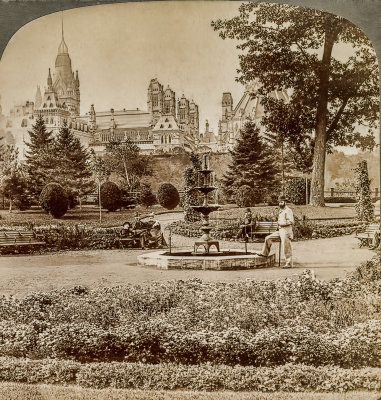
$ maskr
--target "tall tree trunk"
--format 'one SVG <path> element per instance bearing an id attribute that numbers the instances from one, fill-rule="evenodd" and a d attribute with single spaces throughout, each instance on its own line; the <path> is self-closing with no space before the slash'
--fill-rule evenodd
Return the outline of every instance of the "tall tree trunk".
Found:
<path id="1" fill-rule="evenodd" d="M 323 56 L 319 76 L 318 104 L 317 108 L 315 140 L 311 186 L 310 204 L 314 206 L 325 206 L 324 199 L 324 173 L 325 167 L 326 145 L 327 116 L 328 96 L 330 65 L 332 50 L 338 31 L 332 27 L 327 27 L 325 34 L 325 38 Z"/>

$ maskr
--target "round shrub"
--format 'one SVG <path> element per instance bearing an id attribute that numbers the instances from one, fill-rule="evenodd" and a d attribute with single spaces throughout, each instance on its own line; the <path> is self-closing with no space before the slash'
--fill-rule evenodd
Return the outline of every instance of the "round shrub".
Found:
<path id="1" fill-rule="evenodd" d="M 175 208 L 179 203 L 180 202 L 180 198 L 179 193 L 175 186 L 170 183 L 165 183 L 160 186 L 158 191 L 157 194 L 157 200 L 160 205 L 165 208 L 170 210 Z"/>
<path id="2" fill-rule="evenodd" d="M 100 190 L 101 194 L 101 206 L 109 211 L 114 211 L 120 207 L 121 203 L 121 192 L 119 188 L 115 183 L 111 182 L 107 182 L 103 183 Z"/>
<path id="3" fill-rule="evenodd" d="M 40 204 L 43 209 L 49 213 L 55 218 L 60 218 L 67 212 L 69 203 L 67 193 L 63 187 L 57 183 L 50 183 L 45 186 L 41 192 L 40 197 Z"/>
<path id="4" fill-rule="evenodd" d="M 157 201 L 156 197 L 152 191 L 150 185 L 144 184 L 141 186 L 140 193 L 139 202 L 144 206 L 148 207 L 152 206 L 157 203 Z"/>
<path id="5" fill-rule="evenodd" d="M 251 207 L 255 205 L 256 200 L 255 191 L 250 186 L 246 185 L 242 185 L 237 191 L 235 199 L 236 203 L 238 207 Z"/>

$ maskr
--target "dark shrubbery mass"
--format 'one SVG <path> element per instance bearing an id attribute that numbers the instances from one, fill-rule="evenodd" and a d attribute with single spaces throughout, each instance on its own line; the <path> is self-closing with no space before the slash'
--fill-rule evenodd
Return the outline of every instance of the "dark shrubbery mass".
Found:
<path id="1" fill-rule="evenodd" d="M 239 188 L 238 189 L 236 193 L 235 199 L 237 206 L 242 207 L 251 207 L 255 205 L 256 203 L 255 195 L 255 191 L 251 187 L 247 185 L 244 185 Z"/>
<path id="2" fill-rule="evenodd" d="M 40 197 L 40 204 L 43 209 L 49 213 L 55 218 L 60 218 L 67 212 L 69 204 L 68 196 L 64 188 L 60 185 L 56 183 L 50 183 L 45 186 L 41 192 Z"/>
<path id="3" fill-rule="evenodd" d="M 144 206 L 149 207 L 156 204 L 158 202 L 157 201 L 156 197 L 152 191 L 151 186 L 146 184 L 142 184 L 141 187 L 140 192 L 139 203 L 143 205 Z"/>
<path id="4" fill-rule="evenodd" d="M 101 206 L 109 211 L 114 211 L 120 207 L 121 203 L 121 192 L 119 188 L 115 183 L 111 182 L 107 182 L 103 183 L 101 187 Z"/>
<path id="5" fill-rule="evenodd" d="M 179 193 L 175 186 L 174 186 L 170 183 L 163 183 L 159 188 L 157 195 L 157 200 L 160 205 L 165 208 L 171 210 L 175 208 L 179 203 L 180 202 L 180 198 Z"/>

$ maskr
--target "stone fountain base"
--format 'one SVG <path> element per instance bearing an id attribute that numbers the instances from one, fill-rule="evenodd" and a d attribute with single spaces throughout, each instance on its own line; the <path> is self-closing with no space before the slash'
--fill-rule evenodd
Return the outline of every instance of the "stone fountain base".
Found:
<path id="1" fill-rule="evenodd" d="M 226 250 L 222 250 L 219 254 L 199 255 L 193 255 L 188 251 L 176 251 L 171 254 L 167 251 L 159 251 L 147 253 L 138 256 L 138 264 L 146 266 L 154 266 L 158 268 L 167 270 L 174 269 L 211 270 L 238 270 L 262 268 L 270 268 L 275 266 L 275 254 L 270 254 L 267 258 L 259 256 L 253 253 L 237 250 L 232 251 Z"/>

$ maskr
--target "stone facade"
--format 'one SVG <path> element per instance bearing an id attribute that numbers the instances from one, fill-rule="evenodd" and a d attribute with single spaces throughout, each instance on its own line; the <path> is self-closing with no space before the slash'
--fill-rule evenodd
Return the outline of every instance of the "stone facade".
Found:
<path id="1" fill-rule="evenodd" d="M 218 151 L 224 152 L 229 149 L 233 148 L 240 133 L 241 129 L 246 122 L 250 120 L 256 122 L 261 129 L 260 122 L 263 116 L 263 107 L 261 104 L 261 96 L 257 94 L 257 91 L 260 86 L 258 80 L 246 85 L 243 95 L 235 107 L 233 107 L 233 99 L 231 93 L 227 92 L 223 93 L 221 104 L 221 118 L 219 122 L 217 142 L 218 142 Z M 289 99 L 288 91 L 285 90 L 281 91 L 274 91 L 270 93 L 270 96 L 282 99 L 287 102 Z"/>

